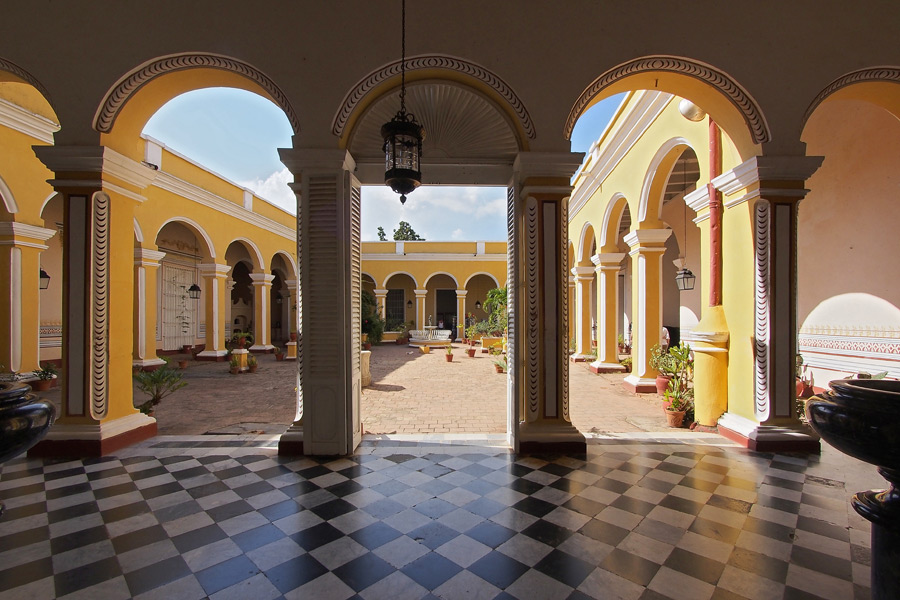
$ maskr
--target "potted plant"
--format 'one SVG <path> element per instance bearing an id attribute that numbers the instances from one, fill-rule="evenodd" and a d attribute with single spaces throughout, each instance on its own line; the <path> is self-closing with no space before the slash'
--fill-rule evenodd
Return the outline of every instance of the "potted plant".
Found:
<path id="1" fill-rule="evenodd" d="M 631 357 L 627 357 L 623 359 L 620 362 L 625 369 L 625 373 L 630 373 L 632 370 L 632 364 L 633 360 Z"/>
<path id="2" fill-rule="evenodd" d="M 693 355 L 689 346 L 683 343 L 669 349 L 669 353 L 674 359 L 672 375 L 665 393 L 665 407 L 668 425 L 672 427 L 681 427 L 686 413 L 693 409 L 693 396 L 694 392 L 692 383 L 693 371 Z"/>
<path id="3" fill-rule="evenodd" d="M 236 344 L 238 349 L 243 349 L 247 343 L 252 344 L 254 339 L 252 333 L 248 332 L 236 331 L 232 336 L 232 341 Z"/>
<path id="4" fill-rule="evenodd" d="M 53 364 L 49 362 L 45 362 L 40 369 L 36 369 L 32 372 L 37 378 L 37 380 L 31 382 L 30 385 L 34 391 L 45 391 L 49 389 L 57 373 Z"/>
<path id="5" fill-rule="evenodd" d="M 504 373 L 507 367 L 507 362 L 505 357 L 500 357 L 492 362 L 497 373 Z"/>
<path id="6" fill-rule="evenodd" d="M 151 398 L 137 407 L 141 413 L 152 416 L 156 407 L 162 399 L 187 385 L 182 373 L 169 367 L 167 360 L 163 365 L 156 369 L 149 371 L 141 371 L 134 376 L 138 389 L 142 392 L 149 395 Z"/>
<path id="7" fill-rule="evenodd" d="M 453 358 L 453 350 L 452 345 L 448 345 L 446 350 L 445 359 L 448 362 L 452 362 Z"/>
<path id="8" fill-rule="evenodd" d="M 476 352 L 476 347 L 475 349 L 474 345 L 470 345 L 467 349 L 466 351 L 469 357 L 474 357 Z"/>
<path id="9" fill-rule="evenodd" d="M 625 345 L 624 335 L 620 334 L 617 337 L 617 343 L 618 351 L 620 354 L 624 353 Z"/>
<path id="10" fill-rule="evenodd" d="M 183 370 L 187 368 L 188 363 L 188 359 L 179 359 L 178 361 L 178 365 L 179 369 Z"/>
<path id="11" fill-rule="evenodd" d="M 229 372 L 232 374 L 236 374 L 240 373 L 241 366 L 239 357 L 235 355 L 232 355 L 229 361 Z"/>
<path id="12" fill-rule="evenodd" d="M 672 375 L 675 370 L 675 361 L 673 356 L 659 344 L 655 344 L 650 350 L 649 366 L 657 371 L 656 382 L 657 394 L 664 395 Z"/>
<path id="13" fill-rule="evenodd" d="M 274 346 L 273 349 L 276 361 L 283 361 L 284 359 L 284 351 L 281 347 L 277 346 Z"/>
<path id="14" fill-rule="evenodd" d="M 258 366 L 258 362 L 256 356 L 250 353 L 247 358 L 248 369 L 250 373 L 256 373 Z"/>

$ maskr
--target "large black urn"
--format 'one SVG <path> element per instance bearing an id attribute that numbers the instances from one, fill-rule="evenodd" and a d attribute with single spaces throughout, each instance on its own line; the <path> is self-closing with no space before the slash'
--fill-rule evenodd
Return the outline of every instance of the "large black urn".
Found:
<path id="1" fill-rule="evenodd" d="M 52 403 L 41 399 L 32 392 L 29 385 L 22 383 L 0 383 L 0 464 L 1 464 L 27 450 L 43 438 L 56 418 L 56 408 Z M 0 501 L 0 515 L 4 507 Z"/>
<path id="2" fill-rule="evenodd" d="M 900 381 L 863 379 L 848 379 L 830 382 L 831 391 L 812 398 L 807 402 L 806 413 L 810 424 L 817 433 L 830 444 L 844 453 L 879 467 L 879 472 L 890 484 L 888 490 L 873 490 L 856 493 L 851 502 L 857 512 L 872 523 L 872 599 L 877 600 L 900 599 L 900 395 Z"/>

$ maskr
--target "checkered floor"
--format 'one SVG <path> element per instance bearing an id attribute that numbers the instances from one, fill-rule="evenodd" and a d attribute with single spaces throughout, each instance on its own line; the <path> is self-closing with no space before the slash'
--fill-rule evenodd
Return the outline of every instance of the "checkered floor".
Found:
<path id="1" fill-rule="evenodd" d="M 702 437 L 693 442 L 609 441 L 591 445 L 586 456 L 517 456 L 496 445 L 463 445 L 368 440 L 349 459 L 278 458 L 273 437 L 160 438 L 102 459 L 70 461 L 13 460 L 2 468 L 0 495 L 8 507 L 0 522 L 0 598 L 163 598 L 169 600 L 208 598 L 313 598 L 317 599 L 498 598 L 543 599 L 607 598 L 678 599 L 869 598 L 869 531 L 864 520 L 854 519 L 843 477 L 826 478 L 818 458 L 753 453 Z"/>

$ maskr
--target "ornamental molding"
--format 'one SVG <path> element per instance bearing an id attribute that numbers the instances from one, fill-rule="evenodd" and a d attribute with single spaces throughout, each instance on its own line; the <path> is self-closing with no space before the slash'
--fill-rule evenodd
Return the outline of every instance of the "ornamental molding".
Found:
<path id="1" fill-rule="evenodd" d="M 771 335 L 772 309 L 769 300 L 771 291 L 769 269 L 772 262 L 770 239 L 770 203 L 762 201 L 755 205 L 755 240 L 756 244 L 755 269 L 755 317 L 754 321 L 755 337 L 755 383 L 754 387 L 755 397 L 755 417 L 761 422 L 768 419 L 771 408 L 769 396 L 770 339 Z"/>
<path id="2" fill-rule="evenodd" d="M 507 254 L 479 254 L 457 253 L 452 254 L 446 253 L 418 253 L 396 254 L 375 253 L 373 254 L 363 253 L 362 260 L 367 261 L 387 261 L 404 262 L 437 261 L 447 262 L 451 261 L 466 262 L 506 262 L 507 258 Z"/>
<path id="3" fill-rule="evenodd" d="M 0 98 L 0 125 L 7 127 L 36 139 L 44 144 L 54 144 L 54 133 L 60 130 L 60 126 L 51 120 L 31 112 L 7 100 Z"/>
<path id="4" fill-rule="evenodd" d="M 92 417 L 99 420 L 106 417 L 108 409 L 109 300 L 109 234 L 110 198 L 106 193 L 98 192 L 93 195 L 93 202 L 91 236 L 91 311 L 90 354 L 90 412 Z"/>
<path id="5" fill-rule="evenodd" d="M 632 231 L 623 238 L 624 242 L 632 248 L 639 248 L 642 250 L 652 250 L 660 248 L 649 248 L 641 246 L 644 244 L 663 244 L 672 234 L 672 229 L 639 229 Z"/>
<path id="6" fill-rule="evenodd" d="M 94 118 L 93 126 L 98 132 L 105 133 L 110 132 L 119 113 L 131 97 L 146 84 L 157 77 L 174 72 L 198 68 L 208 68 L 228 71 L 242 76 L 254 82 L 262 88 L 285 113 L 291 125 L 294 136 L 300 132 L 299 120 L 285 93 L 266 75 L 248 63 L 233 58 L 210 53 L 183 53 L 155 59 L 143 64 L 120 79 L 105 96 Z"/>
<path id="7" fill-rule="evenodd" d="M 481 66 L 463 59 L 447 55 L 434 54 L 406 58 L 405 69 L 407 73 L 419 70 L 440 69 L 453 71 L 469 76 L 486 85 L 500 96 L 514 112 L 522 129 L 531 140 L 536 137 L 534 125 L 528 112 L 523 103 L 508 84 L 496 74 Z M 401 61 L 394 61 L 371 73 L 359 81 L 343 99 L 332 123 L 332 133 L 338 137 L 342 136 L 350 117 L 362 101 L 371 91 L 391 78 L 401 76 Z"/>
<path id="8" fill-rule="evenodd" d="M 591 101 L 595 97 L 605 88 L 623 78 L 645 72 L 669 72 L 685 75 L 706 83 L 721 92 L 743 116 L 755 144 L 770 142 L 771 136 L 768 125 L 759 106 L 746 90 L 725 73 L 709 65 L 696 61 L 668 55 L 658 55 L 631 60 L 609 70 L 596 79 L 583 91 L 570 112 L 564 131 L 565 138 L 570 139 L 576 122 Z"/>
<path id="9" fill-rule="evenodd" d="M 900 67 L 892 66 L 880 66 L 857 70 L 846 74 L 833 81 L 819 93 L 806 110 L 802 121 L 800 131 L 804 129 L 808 120 L 819 105 L 830 95 L 841 89 L 858 83 L 869 82 L 884 82 L 896 84 L 900 83 Z"/>
<path id="10" fill-rule="evenodd" d="M 0 70 L 8 72 L 21 79 L 38 90 L 41 94 L 52 106 L 52 102 L 48 90 L 34 77 L 24 69 L 12 62 L 5 59 L 0 58 Z"/>
<path id="11" fill-rule="evenodd" d="M 33 240 L 46 241 L 56 234 L 58 230 L 44 228 L 39 226 L 31 225 L 19 222 L 0 222 L 0 235 L 7 236 L 11 236 L 28 238 Z"/>

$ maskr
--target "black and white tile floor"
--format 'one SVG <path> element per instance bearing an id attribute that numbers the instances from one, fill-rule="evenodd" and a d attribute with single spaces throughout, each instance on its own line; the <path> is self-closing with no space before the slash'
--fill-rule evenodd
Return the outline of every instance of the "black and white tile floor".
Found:
<path id="1" fill-rule="evenodd" d="M 0 496 L 8 507 L 0 522 L 0 598 L 179 599 L 215 598 L 294 599 L 518 598 L 523 599 L 607 598 L 678 599 L 869 598 L 869 527 L 850 509 L 848 479 L 867 467 L 853 461 L 831 466 L 836 453 L 815 457 L 761 454 L 734 447 L 716 436 L 594 441 L 586 456 L 515 456 L 490 438 L 449 445 L 441 441 L 366 440 L 351 458 L 278 458 L 273 436 L 162 437 L 102 459 L 66 461 L 17 459 L 5 465 L 0 476 Z"/>

